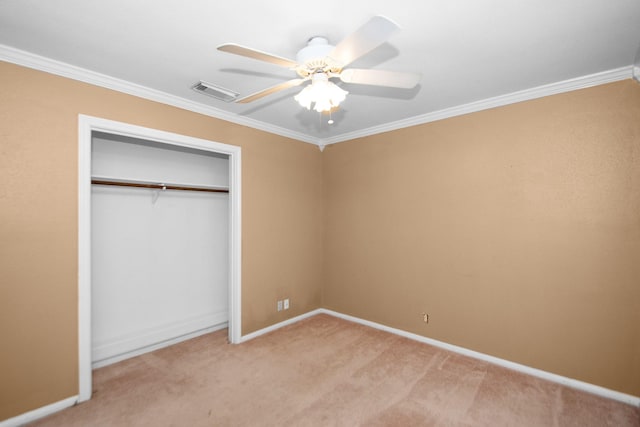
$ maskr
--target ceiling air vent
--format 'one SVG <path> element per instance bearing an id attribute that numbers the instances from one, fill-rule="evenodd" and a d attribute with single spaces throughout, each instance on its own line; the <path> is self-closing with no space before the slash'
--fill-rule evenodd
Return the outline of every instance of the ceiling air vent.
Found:
<path id="1" fill-rule="evenodd" d="M 192 89 L 196 91 L 226 102 L 230 102 L 235 100 L 239 94 L 231 90 L 202 81 L 192 86 Z"/>

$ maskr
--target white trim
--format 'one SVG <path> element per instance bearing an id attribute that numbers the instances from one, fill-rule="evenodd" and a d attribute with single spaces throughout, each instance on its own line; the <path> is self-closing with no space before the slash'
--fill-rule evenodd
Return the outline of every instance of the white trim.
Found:
<path id="1" fill-rule="evenodd" d="M 462 115 L 525 101 L 562 93 L 632 78 L 633 65 L 615 69 L 558 82 L 498 96 L 470 103 L 452 107 L 397 121 L 352 132 L 346 133 L 322 140 L 320 145 L 327 145 L 381 133 L 423 124 Z"/>
<path id="2" fill-rule="evenodd" d="M 318 309 L 312 313 L 322 313 L 404 337 L 416 341 L 427 344 L 503 367 L 529 375 L 560 384 L 582 391 L 631 405 L 640 407 L 640 397 L 634 396 L 560 375 L 541 370 L 493 356 L 412 333 L 348 315 L 326 309 Z"/>
<path id="3" fill-rule="evenodd" d="M 305 134 L 216 108 L 203 103 L 196 102 L 140 85 L 83 68 L 14 48 L 0 43 L 0 60 L 68 78 L 154 101 L 241 125 L 316 145 L 319 143 L 319 139 Z"/>
<path id="4" fill-rule="evenodd" d="M 325 313 L 324 309 L 316 309 L 311 311 L 297 316 L 278 323 L 253 332 L 243 336 L 242 335 L 241 342 L 245 342 L 263 335 L 281 328 L 288 325 L 292 324 L 321 313 Z"/>
<path id="5" fill-rule="evenodd" d="M 228 322 L 209 327 L 164 341 L 150 345 L 134 350 L 103 359 L 92 363 L 92 368 L 95 369 L 107 366 L 118 362 L 124 360 L 173 345 L 198 337 L 202 335 L 217 331 L 228 327 Z"/>
<path id="6" fill-rule="evenodd" d="M 640 82 L 640 65 L 637 65 L 633 66 L 633 77 L 639 84 Z"/>
<path id="7" fill-rule="evenodd" d="M 356 323 L 450 351 L 510 369 L 586 392 L 634 406 L 640 407 L 640 397 L 630 395 L 581 381 L 548 372 L 468 349 L 419 335 L 327 309 L 319 308 L 240 337 L 235 343 L 243 343 L 281 328 L 295 323 L 318 314 L 325 314 Z M 12 427 L 24 424 L 72 406 L 77 402 L 81 402 L 77 395 L 59 402 L 48 405 L 7 420 L 0 422 L 0 427 Z"/>
<path id="8" fill-rule="evenodd" d="M 91 365 L 91 265 L 91 143 L 92 123 L 80 115 L 79 119 L 78 152 L 78 330 L 79 348 L 79 403 L 91 399 L 92 384 Z"/>
<path id="9" fill-rule="evenodd" d="M 74 396 L 40 407 L 34 410 L 26 412 L 15 417 L 0 421 L 0 427 L 18 427 L 27 424 L 75 405 L 78 401 L 78 396 Z"/>
<path id="10" fill-rule="evenodd" d="M 91 198 L 91 146 L 92 132 L 96 131 L 149 140 L 161 143 L 176 145 L 225 154 L 229 156 L 229 207 L 230 211 L 229 234 L 229 246 L 230 250 L 229 263 L 229 342 L 234 343 L 240 342 L 241 321 L 241 166 L 241 151 L 240 147 L 104 119 L 88 116 L 80 114 L 78 120 L 78 189 L 79 193 L 78 200 L 78 313 L 79 357 L 79 403 L 91 398 L 91 270 L 90 202 Z"/>
<path id="11" fill-rule="evenodd" d="M 322 149 L 327 145 L 422 124 L 479 111 L 552 95 L 632 78 L 640 79 L 639 67 L 631 65 L 523 90 L 432 112 L 417 116 L 356 131 L 345 133 L 328 138 L 322 139 L 223 110 L 103 74 L 0 44 L 0 60 L 61 76 L 176 107 L 274 134 L 317 145 Z"/>
<path id="12" fill-rule="evenodd" d="M 634 406 L 640 407 L 640 397 L 634 396 L 578 380 L 545 371 L 465 348 L 384 325 L 327 309 L 319 308 L 298 316 L 256 331 L 242 337 L 242 343 L 299 321 L 320 314 L 325 314 L 387 332 L 413 340 L 477 359 L 549 381 L 570 387 L 575 389 Z"/>
<path id="13" fill-rule="evenodd" d="M 233 156 L 230 156 L 229 169 L 230 182 L 229 205 L 229 217 L 231 220 L 229 226 L 229 276 L 230 286 L 228 298 L 229 302 L 228 337 L 231 344 L 239 344 L 241 341 L 241 334 L 242 280 L 241 276 L 242 270 L 242 237 L 241 233 L 242 229 L 242 209 L 241 205 L 242 197 L 242 155 L 241 150 L 238 146 L 238 149 Z"/>

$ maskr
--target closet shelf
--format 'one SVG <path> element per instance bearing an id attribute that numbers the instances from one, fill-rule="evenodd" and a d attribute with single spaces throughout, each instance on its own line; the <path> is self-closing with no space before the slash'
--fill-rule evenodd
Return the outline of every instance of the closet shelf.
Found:
<path id="1" fill-rule="evenodd" d="M 229 191 L 228 187 L 220 186 L 209 186 L 186 184 L 139 180 L 129 180 L 106 177 L 93 176 L 91 182 L 92 184 L 97 185 L 117 186 L 154 189 L 163 190 L 194 191 L 203 192 L 228 193 Z"/>

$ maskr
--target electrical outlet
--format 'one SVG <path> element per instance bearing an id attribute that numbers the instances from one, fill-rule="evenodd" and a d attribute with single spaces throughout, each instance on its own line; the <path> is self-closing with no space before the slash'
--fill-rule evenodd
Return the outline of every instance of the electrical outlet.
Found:
<path id="1" fill-rule="evenodd" d="M 282 300 L 278 300 L 277 303 L 277 311 L 282 311 L 283 309 L 283 302 Z"/>
<path id="2" fill-rule="evenodd" d="M 423 322 L 425 323 L 429 323 L 429 314 L 425 313 L 422 313 L 423 317 Z"/>
<path id="3" fill-rule="evenodd" d="M 284 310 L 288 310 L 289 308 L 289 300 L 288 298 L 284 300 Z"/>

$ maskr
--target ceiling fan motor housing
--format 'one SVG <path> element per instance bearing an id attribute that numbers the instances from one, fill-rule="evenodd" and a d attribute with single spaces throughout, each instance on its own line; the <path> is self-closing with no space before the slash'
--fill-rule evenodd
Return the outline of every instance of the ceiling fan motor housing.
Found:
<path id="1" fill-rule="evenodd" d="M 296 60 L 299 66 L 296 70 L 300 76 L 305 77 L 317 73 L 339 73 L 341 66 L 329 57 L 329 55 L 335 47 L 330 45 L 327 38 L 320 36 L 315 36 L 310 38 L 306 47 L 297 52 Z"/>

